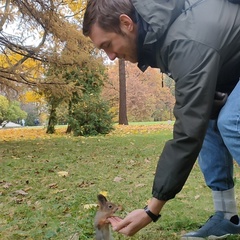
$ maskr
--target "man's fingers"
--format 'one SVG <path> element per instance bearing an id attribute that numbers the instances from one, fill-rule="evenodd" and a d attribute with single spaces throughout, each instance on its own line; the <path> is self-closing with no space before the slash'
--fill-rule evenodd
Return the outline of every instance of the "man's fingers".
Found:
<path id="1" fill-rule="evenodd" d="M 114 217 L 107 218 L 109 219 L 107 220 L 111 223 L 112 227 L 115 227 L 121 220 L 122 222 L 122 218 L 114 216 Z"/>
<path id="2" fill-rule="evenodd" d="M 128 236 L 132 236 L 136 233 L 141 229 L 151 222 L 151 220 L 148 215 L 147 215 L 143 209 L 137 209 L 129 214 L 123 219 L 122 219 L 118 217 L 110 217 L 109 220 L 112 226 L 113 230 L 118 232 L 124 235 Z"/>
<path id="3" fill-rule="evenodd" d="M 115 217 L 108 220 L 111 222 L 114 232 L 115 231 L 120 232 L 120 230 L 124 228 L 129 224 L 128 221 L 127 221 L 124 219 L 118 218 L 120 217 Z"/>
<path id="4" fill-rule="evenodd" d="M 126 236 L 130 236 L 128 237 L 132 236 L 139 230 L 138 226 L 137 226 L 132 222 L 127 222 L 129 223 L 122 224 L 121 228 L 120 228 L 117 230 L 119 234 L 120 233 Z"/>
<path id="5" fill-rule="evenodd" d="M 117 216 L 114 216 L 109 219 L 112 219 L 117 222 L 119 222 L 123 220 L 123 219 Z"/>

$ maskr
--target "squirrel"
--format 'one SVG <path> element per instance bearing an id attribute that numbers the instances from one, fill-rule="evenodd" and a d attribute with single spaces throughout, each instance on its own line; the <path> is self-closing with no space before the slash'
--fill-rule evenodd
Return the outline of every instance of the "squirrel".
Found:
<path id="1" fill-rule="evenodd" d="M 110 223 L 108 220 L 109 217 L 113 216 L 113 214 L 117 211 L 119 207 L 115 204 L 111 202 L 108 201 L 104 195 L 100 194 L 97 197 L 99 205 L 99 207 L 95 217 L 94 224 L 95 229 L 96 233 L 96 240 L 113 240 L 111 233 L 110 227 Z"/>

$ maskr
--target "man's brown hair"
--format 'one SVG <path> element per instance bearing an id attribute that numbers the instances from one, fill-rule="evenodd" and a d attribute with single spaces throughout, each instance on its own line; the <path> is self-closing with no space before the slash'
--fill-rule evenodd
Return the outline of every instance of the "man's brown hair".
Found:
<path id="1" fill-rule="evenodd" d="M 96 23 L 104 30 L 108 32 L 110 32 L 121 33 L 119 16 L 122 14 L 126 14 L 127 15 L 135 22 L 135 11 L 133 6 L 131 0 L 88 0 L 83 22 L 83 33 L 86 37 L 90 35 L 92 26 Z"/>

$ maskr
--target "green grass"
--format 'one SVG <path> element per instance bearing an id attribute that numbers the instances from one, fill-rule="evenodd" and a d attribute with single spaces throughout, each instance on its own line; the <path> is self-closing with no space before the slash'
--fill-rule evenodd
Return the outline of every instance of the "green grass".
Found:
<path id="1" fill-rule="evenodd" d="M 133 125 L 138 126 L 142 125 L 146 126 L 155 125 L 173 125 L 174 122 L 170 120 L 168 121 L 161 121 L 145 122 L 129 122 L 129 125 Z"/>
<path id="2" fill-rule="evenodd" d="M 171 130 L 164 130 L 145 133 L 141 132 L 86 138 L 82 137 L 60 136 L 47 139 L 40 138 L 34 140 L 2 141 L 0 145 L 1 166 L 0 181 L 0 240 L 20 240 L 25 239 L 29 240 L 56 239 L 62 240 L 79 239 L 94 239 L 93 219 L 97 209 L 85 209 L 83 205 L 96 203 L 96 195 L 101 191 L 107 191 L 109 200 L 120 204 L 125 208 L 119 215 L 124 216 L 132 210 L 144 207 L 151 196 L 151 190 L 154 173 L 158 158 L 166 141 L 171 138 Z M 197 164 L 196 164 L 182 192 L 173 200 L 169 201 L 162 212 L 162 218 L 156 223 L 152 223 L 131 238 L 135 240 L 159 240 L 178 239 L 185 231 L 194 230 L 210 216 L 213 212 L 211 193 L 205 185 Z M 64 178 L 58 175 L 58 171 L 66 171 L 70 174 Z M 114 233 L 115 240 L 125 239 L 127 238 Z M 121 182 L 115 182 L 114 177 L 122 177 Z M 18 190 L 23 190 L 28 195 L 21 195 Z M 239 168 L 236 173 L 239 177 Z"/>

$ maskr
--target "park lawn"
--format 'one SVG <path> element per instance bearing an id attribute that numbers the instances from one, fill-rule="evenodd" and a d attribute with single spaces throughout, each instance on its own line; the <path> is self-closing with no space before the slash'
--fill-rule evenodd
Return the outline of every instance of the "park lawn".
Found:
<path id="1" fill-rule="evenodd" d="M 109 135 L 92 137 L 74 137 L 70 135 L 65 135 L 63 128 L 58 128 L 55 135 L 45 135 L 45 129 L 39 128 L 4 129 L 0 130 L 0 161 L 1 165 L 0 184 L 0 239 L 7 240 L 18 240 L 25 239 L 40 240 L 44 239 L 75 240 L 94 239 L 93 220 L 96 210 L 93 204 L 97 204 L 96 197 L 98 193 L 105 192 L 110 200 L 123 206 L 123 210 L 117 214 L 123 217 L 133 209 L 144 207 L 151 196 L 151 187 L 158 158 L 166 141 L 171 138 L 172 125 L 167 124 L 155 125 L 142 125 L 116 126 L 116 130 Z M 137 240 L 159 240 L 178 239 L 185 232 L 199 227 L 213 212 L 211 193 L 204 183 L 202 175 L 197 164 L 196 164 L 182 192 L 177 195 L 175 199 L 168 202 L 162 213 L 162 218 L 156 223 L 150 224 L 130 239 Z M 128 239 L 115 233 L 114 233 L 115 240 Z M 236 168 L 236 180 L 240 177 L 240 170 Z"/>

